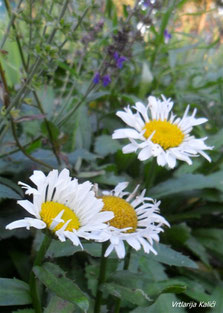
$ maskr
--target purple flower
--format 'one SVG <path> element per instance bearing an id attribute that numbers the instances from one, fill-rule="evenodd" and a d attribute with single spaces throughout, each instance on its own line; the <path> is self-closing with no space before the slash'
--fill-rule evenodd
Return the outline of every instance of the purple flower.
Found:
<path id="1" fill-rule="evenodd" d="M 98 84 L 100 81 L 100 75 L 98 71 L 94 76 L 93 80 L 94 84 Z"/>
<path id="2" fill-rule="evenodd" d="M 145 7 L 149 7 L 151 5 L 151 1 L 149 0 L 144 0 L 143 3 L 143 4 Z"/>
<path id="3" fill-rule="evenodd" d="M 123 61 L 124 63 L 127 59 L 127 58 L 123 56 L 119 56 L 118 52 L 114 52 L 114 56 L 113 54 L 115 61 L 116 59 L 116 65 L 120 70 L 123 66 Z"/>
<path id="4" fill-rule="evenodd" d="M 102 82 L 104 87 L 108 86 L 111 82 L 111 79 L 109 75 L 104 75 L 102 78 Z"/>
<path id="5" fill-rule="evenodd" d="M 164 31 L 164 42 L 167 44 L 172 37 L 171 32 L 170 34 L 166 28 Z"/>

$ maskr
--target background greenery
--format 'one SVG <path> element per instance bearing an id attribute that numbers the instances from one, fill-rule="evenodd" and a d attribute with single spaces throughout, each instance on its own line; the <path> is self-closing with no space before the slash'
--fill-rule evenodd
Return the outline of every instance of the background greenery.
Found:
<path id="1" fill-rule="evenodd" d="M 223 283 L 222 279 L 223 263 L 223 218 L 223 153 L 222 105 L 223 101 L 222 32 L 221 1 L 157 1 L 145 10 L 115 7 L 118 2 L 94 0 L 75 1 L 47 0 L 43 1 L 21 0 L 12 5 L 7 1 L 1 2 L 5 9 L 0 14 L 0 52 L 1 70 L 0 101 L 1 105 L 0 132 L 1 149 L 0 158 L 0 195 L 1 199 L 0 236 L 1 265 L 0 270 L 0 312 L 33 313 L 28 283 L 34 256 L 42 241 L 42 233 L 23 230 L 5 231 L 5 225 L 24 216 L 23 209 L 16 205 L 16 199 L 23 199 L 23 193 L 17 185 L 17 180 L 26 181 L 34 169 L 40 169 L 46 172 L 53 168 L 67 167 L 81 181 L 88 179 L 106 189 L 111 188 L 121 181 L 130 181 L 130 189 L 139 183 L 147 187 L 149 196 L 162 200 L 161 213 L 172 225 L 161 236 L 161 244 L 156 246 L 159 255 L 133 253 L 128 271 L 122 271 L 122 262 L 113 255 L 109 258 L 106 282 L 102 287 L 104 300 L 101 312 L 113 312 L 114 300 L 121 297 L 121 312 L 126 313 L 206 312 L 223 313 Z M 208 136 L 208 145 L 216 147 L 210 153 L 212 160 L 211 164 L 201 157 L 194 159 L 192 167 L 180 162 L 174 170 L 154 166 L 152 162 L 144 164 L 138 161 L 135 154 L 123 155 L 121 151 L 122 143 L 111 139 L 112 130 L 124 126 L 115 115 L 117 110 L 138 100 L 145 101 L 150 94 L 160 97 L 161 93 L 175 100 L 175 113 L 182 115 L 188 103 L 194 108 L 198 108 L 198 116 L 206 116 L 209 120 L 204 127 L 197 127 L 194 134 L 199 137 Z M 33 269 L 41 283 L 43 313 L 92 312 L 97 282 L 101 248 L 100 244 L 84 243 L 84 252 L 67 242 L 62 244 L 54 239 L 47 253 L 46 263 Z M 189 309 L 172 307 L 172 301 L 199 302 L 216 301 L 216 307 Z M 98 70 L 103 75 L 110 75 L 111 83 L 107 86 L 92 83 L 93 77 Z M 122 69 L 117 68 L 110 52 L 111 48 L 127 58 Z M 147 32 L 142 36 L 136 27 L 140 21 L 148 26 Z M 163 34 L 166 28 L 173 36 L 166 45 Z"/>

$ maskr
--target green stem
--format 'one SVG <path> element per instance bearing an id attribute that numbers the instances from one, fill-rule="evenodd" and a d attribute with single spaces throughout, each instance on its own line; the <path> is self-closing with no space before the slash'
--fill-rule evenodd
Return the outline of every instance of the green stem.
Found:
<path id="1" fill-rule="evenodd" d="M 101 285 L 105 282 L 106 274 L 106 269 L 107 259 L 104 255 L 107 248 L 107 242 L 106 242 L 102 244 L 101 260 L 100 264 L 100 268 L 98 281 L 96 297 L 94 311 L 94 313 L 100 313 L 100 309 L 102 300 L 102 292 L 100 289 Z"/>
<path id="2" fill-rule="evenodd" d="M 156 170 L 157 166 L 156 162 L 156 158 L 153 158 L 152 161 L 150 161 L 145 165 L 144 170 L 145 183 L 145 187 L 147 191 L 153 186 L 155 180 L 156 174 Z"/>
<path id="3" fill-rule="evenodd" d="M 128 251 L 124 261 L 123 270 L 128 270 L 129 264 L 130 264 L 131 254 L 131 250 L 132 250 L 130 246 L 128 247 Z M 114 313 L 118 313 L 120 312 L 121 298 L 117 298 L 115 306 Z"/>
<path id="4" fill-rule="evenodd" d="M 35 312 L 36 313 L 42 313 L 42 310 L 40 296 L 39 296 L 37 283 L 34 272 L 32 271 L 30 275 L 30 288 L 33 305 Z M 47 235 L 45 235 L 44 239 L 34 261 L 33 267 L 41 265 L 47 250 L 51 242 L 51 237 L 50 237 Z"/>

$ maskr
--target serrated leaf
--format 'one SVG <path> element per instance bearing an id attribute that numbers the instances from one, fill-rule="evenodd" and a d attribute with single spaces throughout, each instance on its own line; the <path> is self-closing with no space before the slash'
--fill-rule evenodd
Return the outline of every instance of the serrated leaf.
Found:
<path id="1" fill-rule="evenodd" d="M 141 251 L 137 253 L 139 253 L 145 257 L 168 265 L 176 266 L 181 267 L 198 268 L 197 264 L 194 262 L 188 257 L 174 250 L 168 246 L 163 244 L 156 244 L 156 242 L 153 246 L 157 253 L 157 255 L 151 254 L 153 253 L 147 254 L 142 253 Z"/>
<path id="2" fill-rule="evenodd" d="M 144 273 L 132 273 L 128 271 L 119 271 L 115 273 L 114 273 L 112 277 L 112 282 L 116 283 L 125 287 L 132 288 L 142 289 L 147 295 L 153 299 L 158 296 L 162 293 L 180 293 L 184 292 L 187 288 L 186 284 L 178 279 L 168 279 L 161 281 L 153 281 L 149 276 Z"/>
<path id="3" fill-rule="evenodd" d="M 149 298 L 142 289 L 129 288 L 113 283 L 106 283 L 101 286 L 101 290 L 104 292 L 108 292 L 109 294 L 121 299 L 125 300 L 133 304 L 141 306 L 144 306 L 149 303 L 150 299 Z"/>
<path id="4" fill-rule="evenodd" d="M 50 263 L 46 263 L 42 266 L 35 266 L 33 270 L 35 274 L 42 283 L 59 297 L 76 305 L 80 308 L 85 312 L 87 312 L 89 304 L 87 297 L 73 281 L 65 277 L 64 271 L 58 266 L 54 264 Z"/>
<path id="5" fill-rule="evenodd" d="M 118 151 L 121 147 L 120 143 L 117 141 L 112 139 L 112 137 L 108 135 L 102 135 L 96 138 L 94 152 L 104 157 L 110 154 L 113 154 Z"/>
<path id="6" fill-rule="evenodd" d="M 16 279 L 0 278 L 0 306 L 19 305 L 23 305 L 30 304 L 31 302 L 31 298 L 29 292 L 29 285 L 26 283 L 20 280 Z"/>
<path id="7" fill-rule="evenodd" d="M 200 174 L 186 174 L 180 177 L 170 179 L 157 185 L 153 188 L 150 191 L 151 196 L 157 198 L 168 196 L 179 193 L 184 192 L 199 190 L 206 188 L 215 188 L 221 191 L 223 191 L 223 171 L 219 171 L 219 172 L 214 173 L 207 176 Z"/>
<path id="8" fill-rule="evenodd" d="M 159 296 L 155 303 L 150 306 L 146 307 L 142 308 L 144 307 L 137 308 L 129 312 L 132 313 L 160 313 L 167 312 L 182 313 L 186 313 L 185 309 L 176 305 L 177 302 L 178 304 L 180 300 L 174 295 L 170 294 L 163 294 Z"/>
<path id="9" fill-rule="evenodd" d="M 49 303 L 47 307 L 44 311 L 44 313 L 73 313 L 75 312 L 75 308 L 73 304 L 69 302 L 54 295 L 51 298 Z"/>

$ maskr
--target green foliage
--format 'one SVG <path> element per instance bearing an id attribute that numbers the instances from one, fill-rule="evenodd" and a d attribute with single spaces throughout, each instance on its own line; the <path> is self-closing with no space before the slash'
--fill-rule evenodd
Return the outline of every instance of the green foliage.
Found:
<path id="1" fill-rule="evenodd" d="M 31 304 L 31 299 L 29 291 L 29 285 L 24 282 L 20 280 L 16 279 L 0 278 L 0 306 L 19 305 Z"/>
<path id="2" fill-rule="evenodd" d="M 41 231 L 18 229 L 9 231 L 4 228 L 9 223 L 31 215 L 15 203 L 24 197 L 24 191 L 16 184 L 19 180 L 30 184 L 29 178 L 34 170 L 42 170 L 46 175 L 51 168 L 60 169 L 69 168 L 71 175 L 81 182 L 88 180 L 99 185 L 100 190 L 111 190 L 120 182 L 129 181 L 129 192 L 139 184 L 140 190 L 147 189 L 146 196 L 161 200 L 160 213 L 169 221 L 171 228 L 166 227 L 160 237 L 160 243 L 152 243 L 158 255 L 132 250 L 128 270 L 124 270 L 124 261 L 117 258 L 115 252 L 109 255 L 104 283 L 100 288 L 102 295 L 101 313 L 114 312 L 117 300 L 121 298 L 120 313 L 185 313 L 191 310 L 176 305 L 181 301 L 196 303 L 217 301 L 214 307 L 204 309 L 208 313 L 223 313 L 222 242 L 223 230 L 223 128 L 222 105 L 223 101 L 222 36 L 222 16 L 218 15 L 217 1 L 213 1 L 211 10 L 204 6 L 202 1 L 173 0 L 167 1 L 156 0 L 154 9 L 123 7 L 123 17 L 113 1 L 90 0 L 66 1 L 56 0 L 34 1 L 15 1 L 15 6 L 8 10 L 0 11 L 0 111 L 0 211 L 0 249 L 9 253 L 2 253 L 0 273 L 4 278 L 0 278 L 0 306 L 13 306 L 12 313 L 36 313 L 34 301 L 30 295 L 30 271 L 44 237 Z M 194 127 L 192 135 L 198 138 L 208 137 L 206 143 L 214 149 L 207 152 L 213 160 L 211 164 L 201 156 L 194 159 L 191 166 L 181 160 L 173 170 L 137 160 L 137 153 L 123 154 L 122 149 L 127 140 L 113 140 L 112 135 L 115 129 L 127 127 L 116 115 L 116 111 L 140 101 L 146 104 L 148 95 L 160 97 L 161 93 L 175 102 L 174 113 L 181 118 L 188 103 L 191 111 L 197 109 L 197 117 L 205 117 L 209 120 L 205 125 Z M 43 313 L 94 313 L 100 267 L 102 244 L 81 239 L 83 247 L 75 246 L 68 240 L 61 242 L 54 236 L 45 256 L 47 263 L 33 268 L 37 282 L 37 292 L 41 293 Z M 102 78 L 97 84 L 92 80 L 97 72 L 111 77 L 111 84 L 103 86 Z M 117 67 L 114 57 L 115 50 L 127 58 L 121 69 Z M 148 32 L 141 36 L 138 30 L 140 21 L 148 26 Z M 164 39 L 165 29 L 173 36 L 167 44 Z M 188 14 L 188 4 L 193 11 Z M 203 28 L 202 23 L 204 17 L 206 22 Z M 28 305 L 22 308 L 15 306 Z"/>
<path id="3" fill-rule="evenodd" d="M 60 267 L 54 264 L 50 263 L 46 263 L 42 266 L 37 266 L 33 268 L 34 272 L 41 282 L 45 285 L 58 296 L 65 300 L 70 302 L 82 309 L 83 312 L 87 312 L 88 306 L 89 306 L 87 297 L 73 281 L 65 277 L 64 271 L 60 269 Z"/>

